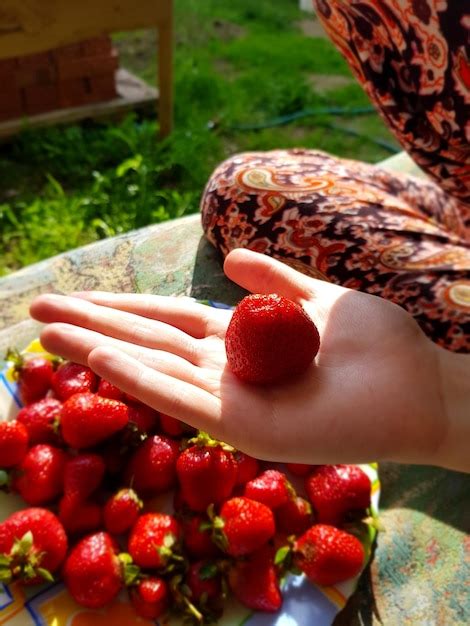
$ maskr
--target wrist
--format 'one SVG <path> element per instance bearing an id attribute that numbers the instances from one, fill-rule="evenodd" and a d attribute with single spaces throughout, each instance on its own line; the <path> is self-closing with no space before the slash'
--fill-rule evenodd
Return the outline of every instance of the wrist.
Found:
<path id="1" fill-rule="evenodd" d="M 443 418 L 445 422 L 444 437 L 436 452 L 435 464 L 459 471 L 470 472 L 470 355 L 453 353 L 442 348 L 437 348 L 439 369 L 440 387 L 443 411 Z"/>

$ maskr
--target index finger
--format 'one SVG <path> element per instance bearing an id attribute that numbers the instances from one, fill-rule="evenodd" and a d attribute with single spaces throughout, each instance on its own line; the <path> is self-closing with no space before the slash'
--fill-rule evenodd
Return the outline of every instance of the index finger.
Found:
<path id="1" fill-rule="evenodd" d="M 221 404 L 220 399 L 208 391 L 185 380 L 176 374 L 170 375 L 160 370 L 151 367 L 114 347 L 106 346 L 93 348 L 88 357 L 88 365 L 96 373 L 127 393 L 131 394 L 142 402 L 158 411 L 179 419 L 199 429 L 213 433 L 217 437 L 222 432 L 221 411 Z"/>
<path id="2" fill-rule="evenodd" d="M 72 296 L 89 301 L 96 304 L 131 313 L 169 324 L 198 339 L 211 335 L 224 333 L 232 314 L 230 310 L 218 309 L 195 302 L 189 298 L 182 298 L 149 294 L 114 293 L 94 291 L 73 293 Z"/>

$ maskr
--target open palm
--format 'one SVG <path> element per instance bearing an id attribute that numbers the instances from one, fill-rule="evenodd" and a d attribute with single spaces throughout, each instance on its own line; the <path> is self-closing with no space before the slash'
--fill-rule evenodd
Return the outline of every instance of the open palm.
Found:
<path id="1" fill-rule="evenodd" d="M 40 337 L 46 349 L 80 363 L 87 364 L 98 374 L 150 406 L 184 421 L 261 459 L 308 463 L 359 462 L 384 459 L 425 463 L 440 440 L 443 428 L 436 349 L 409 315 L 399 307 L 381 299 L 310 278 L 266 256 L 240 249 L 228 255 L 224 268 L 228 278 L 254 293 L 277 293 L 301 304 L 315 322 L 320 332 L 321 346 L 314 364 L 300 377 L 286 384 L 269 387 L 258 387 L 242 383 L 227 368 L 224 339 L 232 312 L 203 306 L 187 299 L 135 294 L 83 293 L 75 297 L 48 295 L 38 297 L 31 306 L 31 316 L 47 324 Z"/>

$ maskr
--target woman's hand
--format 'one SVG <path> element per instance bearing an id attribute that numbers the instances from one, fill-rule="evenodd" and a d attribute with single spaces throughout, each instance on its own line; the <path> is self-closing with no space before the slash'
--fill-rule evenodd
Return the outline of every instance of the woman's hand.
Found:
<path id="1" fill-rule="evenodd" d="M 231 312 L 194 303 L 188 299 L 146 295 L 88 292 L 71 296 L 41 295 L 31 305 L 31 316 L 47 324 L 40 339 L 47 350 L 91 367 L 96 373 L 157 410 L 180 419 L 258 458 L 314 464 L 382 460 L 416 463 L 439 463 L 439 453 L 448 431 L 440 382 L 439 349 L 426 338 L 412 318 L 401 308 L 382 299 L 310 278 L 264 255 L 240 249 L 228 254 L 224 268 L 228 277 L 251 292 L 280 294 L 302 305 L 317 325 L 321 339 L 320 350 L 313 365 L 299 378 L 286 384 L 269 387 L 257 387 L 240 382 L 227 367 L 224 339 Z"/>

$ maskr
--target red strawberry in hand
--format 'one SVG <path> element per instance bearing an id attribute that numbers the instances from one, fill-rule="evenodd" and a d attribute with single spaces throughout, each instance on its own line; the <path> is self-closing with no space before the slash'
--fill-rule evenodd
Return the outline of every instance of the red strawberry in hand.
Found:
<path id="1" fill-rule="evenodd" d="M 0 424 L 0 468 L 10 468 L 20 463 L 24 458 L 27 452 L 28 446 L 28 433 L 26 428 L 20 423 L 13 421 L 2 421 Z"/>
<path id="2" fill-rule="evenodd" d="M 130 600 L 137 614 L 146 619 L 151 620 L 157 620 L 166 610 L 169 603 L 169 591 L 168 586 L 164 579 L 155 576 L 151 576 L 142 580 L 134 587 L 130 588 Z"/>
<path id="3" fill-rule="evenodd" d="M 101 456 L 91 453 L 82 453 L 67 460 L 64 470 L 64 494 L 73 495 L 79 500 L 84 500 L 99 488 L 103 480 L 105 472 L 105 464 Z"/>
<path id="4" fill-rule="evenodd" d="M 77 393 L 65 401 L 62 409 L 61 420 L 61 431 L 64 441 L 72 447 L 79 449 L 91 447 L 103 441 L 124 428 L 128 422 L 128 408 L 125 404 L 115 400 L 107 399 L 91 393 Z"/>
<path id="5" fill-rule="evenodd" d="M 29 449 L 29 450 L 18 468 L 18 475 L 13 478 L 12 488 L 19 493 L 28 504 L 34 506 L 49 503 L 55 499 L 62 493 L 65 462 L 67 458 L 64 451 L 47 444 L 39 444 Z"/>
<path id="6" fill-rule="evenodd" d="M 229 571 L 228 581 L 230 589 L 238 600 L 247 607 L 255 611 L 276 612 L 281 608 L 282 600 L 276 569 L 273 560 L 273 551 L 269 546 L 264 547 L 249 555 L 247 559 L 236 562 Z"/>
<path id="7" fill-rule="evenodd" d="M 81 365 L 78 363 L 71 363 L 70 361 L 59 366 L 52 376 L 51 385 L 57 396 L 63 402 L 75 394 L 95 391 L 98 380 L 90 368 L 85 365 Z"/>
<path id="8" fill-rule="evenodd" d="M 117 535 L 125 533 L 134 525 L 138 518 L 140 512 L 143 507 L 143 503 L 138 497 L 133 489 L 125 488 L 109 498 L 104 509 L 104 522 L 106 530 L 113 535 Z"/>
<path id="9" fill-rule="evenodd" d="M 247 497 L 262 503 L 274 510 L 274 509 L 285 504 L 296 495 L 292 487 L 283 473 L 276 470 L 267 470 L 246 484 L 244 494 Z"/>
<path id="10" fill-rule="evenodd" d="M 136 564 L 144 568 L 160 568 L 165 567 L 173 556 L 173 548 L 175 548 L 181 539 L 181 527 L 177 521 L 173 516 L 161 513 L 149 513 L 141 516 L 132 528 L 128 544 L 129 553 Z"/>
<path id="11" fill-rule="evenodd" d="M 21 409 L 17 415 L 16 420 L 24 425 L 28 432 L 31 445 L 42 443 L 56 444 L 60 443 L 60 438 L 55 428 L 58 426 L 62 403 L 58 400 L 54 398 L 46 397 Z"/>
<path id="12" fill-rule="evenodd" d="M 51 581 L 53 573 L 57 571 L 66 556 L 67 546 L 67 538 L 63 527 L 55 515 L 46 509 L 38 508 L 29 508 L 14 513 L 0 524 L 0 581 L 6 583 L 19 579 L 28 584 L 37 584 L 46 580 Z"/>
<path id="13" fill-rule="evenodd" d="M 320 343 L 319 334 L 315 325 L 301 306 L 277 294 L 264 295 L 258 294 L 245 297 L 235 309 L 226 333 L 225 342 L 228 364 L 232 372 L 244 382 L 259 384 L 270 384 L 283 381 L 301 374 L 310 366 L 318 351 Z"/>
<path id="14" fill-rule="evenodd" d="M 364 513 L 371 503 L 371 485 L 369 477 L 356 465 L 323 465 L 314 471 L 305 481 L 305 486 L 309 499 L 313 506 L 317 522 L 326 524 L 337 525 L 341 524 L 349 513 Z"/>
<path id="15" fill-rule="evenodd" d="M 136 568 L 118 556 L 118 547 L 115 541 L 105 532 L 98 532 L 84 538 L 72 549 L 67 558 L 63 570 L 64 581 L 68 590 L 77 603 L 87 608 L 94 609 L 102 608 L 113 600 L 118 594 L 126 582 L 130 583 L 136 579 L 138 572 Z"/>
<path id="16" fill-rule="evenodd" d="M 6 356 L 6 360 L 14 362 L 14 374 L 19 384 L 20 398 L 25 405 L 35 402 L 43 398 L 50 389 L 54 369 L 51 361 L 42 356 L 26 357 L 22 356 L 18 351 L 10 350 Z"/>
<path id="17" fill-rule="evenodd" d="M 216 530 L 222 528 L 222 538 L 215 530 L 215 538 L 219 540 L 221 546 L 228 555 L 235 556 L 241 556 L 253 552 L 264 545 L 275 535 L 275 524 L 272 511 L 265 505 L 245 497 L 235 497 L 225 502 L 222 506 L 219 518 L 216 518 L 215 525 Z"/>
<path id="18" fill-rule="evenodd" d="M 179 456 L 176 467 L 183 499 L 193 511 L 204 512 L 210 504 L 219 504 L 226 500 L 232 493 L 237 477 L 237 466 L 232 454 L 218 445 L 212 446 L 201 445 L 197 444 L 187 449 Z"/>
<path id="19" fill-rule="evenodd" d="M 173 487 L 176 481 L 176 464 L 179 452 L 179 446 L 177 442 L 165 436 L 155 435 L 145 440 L 132 456 L 125 472 L 126 483 L 130 485 L 140 494 L 144 496 L 152 496 L 163 492 Z"/>
<path id="20" fill-rule="evenodd" d="M 364 550 L 362 544 L 355 536 L 329 525 L 317 524 L 306 531 L 294 544 L 294 562 L 297 567 L 306 574 L 308 578 L 317 584 L 327 586 L 334 585 L 353 577 L 360 573 L 364 560 Z"/>

